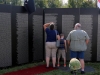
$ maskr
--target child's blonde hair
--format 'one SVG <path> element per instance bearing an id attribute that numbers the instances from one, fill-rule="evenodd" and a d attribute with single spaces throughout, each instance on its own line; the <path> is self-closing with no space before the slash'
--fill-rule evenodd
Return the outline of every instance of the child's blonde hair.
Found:
<path id="1" fill-rule="evenodd" d="M 60 36 L 61 37 L 65 35 L 61 33 Z"/>

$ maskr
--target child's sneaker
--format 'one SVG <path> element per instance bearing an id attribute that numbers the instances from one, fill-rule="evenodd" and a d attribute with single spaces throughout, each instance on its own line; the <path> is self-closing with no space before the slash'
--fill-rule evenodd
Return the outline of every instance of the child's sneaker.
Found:
<path id="1" fill-rule="evenodd" d="M 66 67 L 66 64 L 64 64 L 64 67 Z"/>
<path id="2" fill-rule="evenodd" d="M 56 66 L 59 67 L 61 65 L 59 64 Z"/>

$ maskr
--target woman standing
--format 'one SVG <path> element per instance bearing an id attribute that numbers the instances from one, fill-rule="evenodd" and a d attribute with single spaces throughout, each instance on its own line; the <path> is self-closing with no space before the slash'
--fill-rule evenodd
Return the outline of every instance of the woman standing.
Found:
<path id="1" fill-rule="evenodd" d="M 57 30 L 54 30 L 54 24 L 55 23 L 52 22 L 44 24 L 44 26 L 43 26 L 45 31 L 47 35 L 45 47 L 46 51 L 46 67 L 49 67 L 50 57 L 52 57 L 53 68 L 54 66 L 55 68 L 56 62 L 56 54 L 57 50 L 56 43 L 56 39 L 60 40 L 60 38 L 59 34 Z M 47 27 L 51 26 L 50 27 L 50 28 Z"/>

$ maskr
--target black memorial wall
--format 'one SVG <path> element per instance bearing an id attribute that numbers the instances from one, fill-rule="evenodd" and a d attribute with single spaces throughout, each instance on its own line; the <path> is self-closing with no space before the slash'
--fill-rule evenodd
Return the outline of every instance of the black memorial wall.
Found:
<path id="1" fill-rule="evenodd" d="M 10 38 L 12 38 L 11 31 L 11 8 L 7 5 L 4 6 L 0 5 L 0 67 L 2 67 L 11 66 L 12 64 L 12 42 L 11 44 L 12 39 Z"/>
<path id="2" fill-rule="evenodd" d="M 36 61 L 40 61 L 43 60 L 44 55 L 43 54 L 43 9 L 37 9 L 36 12 L 35 12 L 30 15 L 28 14 L 26 9 L 22 6 L 18 6 L 4 5 L 0 5 L 0 41 L 1 39 L 0 44 L 0 67 L 3 68 L 1 67 L 15 66 L 21 64 L 28 63 Z"/>
<path id="3" fill-rule="evenodd" d="M 15 66 L 20 64 L 29 63 L 37 61 L 43 61 L 45 58 L 45 38 L 46 36 L 43 29 L 43 24 L 49 22 L 55 22 L 56 26 L 56 28 L 59 32 L 60 33 L 64 33 L 66 38 L 68 34 L 73 28 L 75 23 L 80 22 L 82 25 L 82 29 L 86 31 L 89 34 L 90 38 L 90 42 L 89 42 L 87 51 L 85 53 L 85 60 L 88 61 L 97 62 L 95 61 L 100 61 L 100 45 L 100 34 L 99 30 L 100 26 L 100 14 L 98 9 L 96 8 L 80 8 L 82 9 L 76 8 L 52 8 L 42 9 L 40 8 L 36 9 L 36 11 L 31 14 L 28 14 L 26 9 L 22 6 L 3 5 L 0 5 L 0 67 L 2 67 Z M 67 56 L 67 61 L 71 60 L 70 59 L 70 52 L 68 49 Z"/>

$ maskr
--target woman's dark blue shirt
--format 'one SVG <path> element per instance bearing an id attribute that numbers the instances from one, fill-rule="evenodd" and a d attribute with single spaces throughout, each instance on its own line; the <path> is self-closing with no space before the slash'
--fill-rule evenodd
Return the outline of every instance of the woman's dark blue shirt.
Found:
<path id="1" fill-rule="evenodd" d="M 57 30 L 51 30 L 48 28 L 46 28 L 46 31 L 45 29 L 47 36 L 46 42 L 56 42 L 56 32 L 58 36 L 59 34 Z"/>

